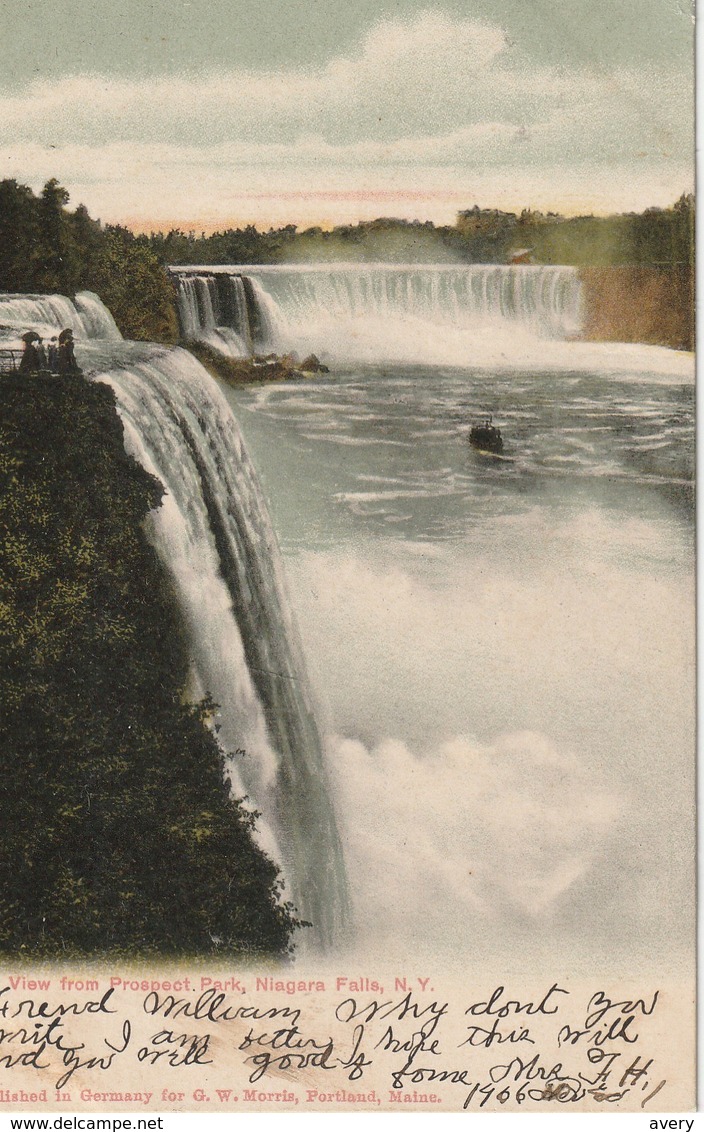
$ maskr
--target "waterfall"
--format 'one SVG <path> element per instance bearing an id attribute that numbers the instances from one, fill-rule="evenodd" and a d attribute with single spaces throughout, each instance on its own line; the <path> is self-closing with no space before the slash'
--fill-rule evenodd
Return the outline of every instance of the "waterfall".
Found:
<path id="1" fill-rule="evenodd" d="M 17 338 L 24 330 L 35 329 L 45 337 L 56 336 L 63 328 L 71 328 L 76 338 L 118 340 L 122 337 L 111 314 L 94 292 L 84 291 L 77 294 L 74 301 L 63 295 L 0 294 L 0 335 L 4 338 Z"/>
<path id="2" fill-rule="evenodd" d="M 197 301 L 196 282 L 194 277 L 184 276 L 179 281 L 177 296 L 180 327 L 182 339 L 191 340 L 196 338 L 200 327 L 200 315 Z"/>
<path id="3" fill-rule="evenodd" d="M 172 579 L 190 643 L 196 689 L 209 691 L 220 706 L 219 738 L 226 752 L 235 752 L 228 765 L 236 796 L 246 795 L 262 816 L 258 824 L 262 844 L 283 867 L 290 897 L 302 918 L 311 921 L 318 946 L 331 944 L 347 918 L 347 899 L 342 854 L 324 771 L 322 747 L 298 637 L 286 595 L 280 553 L 257 478 L 234 417 L 214 381 L 191 355 L 182 350 L 126 344 L 105 354 L 94 376 L 115 389 L 128 450 L 146 469 L 158 477 L 167 489 L 163 504 L 151 517 L 151 537 Z"/>
<path id="4" fill-rule="evenodd" d="M 253 341 L 244 282 L 238 275 L 217 280 L 213 275 L 198 275 L 180 277 L 177 294 L 177 307 L 182 338 L 186 341 L 202 341 L 226 356 L 237 357 L 247 357 L 253 352 Z"/>
<path id="5" fill-rule="evenodd" d="M 178 289 L 182 335 L 213 341 L 213 335 L 230 328 L 242 335 L 242 314 L 205 302 L 205 295 L 221 295 L 223 284 L 236 283 L 244 290 L 247 327 L 254 349 L 284 352 L 293 349 L 310 350 L 347 360 L 451 360 L 456 355 L 466 360 L 466 351 L 487 335 L 536 340 L 565 340 L 579 335 L 582 322 L 582 298 L 578 272 L 574 267 L 513 265 L 384 265 L 313 264 L 289 266 L 245 266 L 202 268 L 172 267 Z M 216 326 L 212 320 L 221 317 L 226 326 Z"/>
<path id="6" fill-rule="evenodd" d="M 243 279 L 238 276 L 228 276 L 225 281 L 229 288 L 231 297 L 232 325 L 236 331 L 241 337 L 248 356 L 253 352 L 253 342 L 248 310 L 247 295 Z"/>
<path id="7" fill-rule="evenodd" d="M 76 294 L 74 302 L 80 316 L 83 329 L 77 327 L 79 336 L 84 336 L 90 339 L 101 339 L 120 340 L 122 336 L 116 325 L 111 313 L 94 292 L 85 291 Z"/>

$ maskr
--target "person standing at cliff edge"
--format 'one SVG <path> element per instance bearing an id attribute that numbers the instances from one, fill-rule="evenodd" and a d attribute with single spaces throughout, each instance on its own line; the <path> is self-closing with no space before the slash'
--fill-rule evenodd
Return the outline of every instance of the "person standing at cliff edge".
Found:
<path id="1" fill-rule="evenodd" d="M 58 373 L 58 338 L 55 336 L 50 339 L 48 350 L 48 367 L 51 373 Z"/>
<path id="2" fill-rule="evenodd" d="M 58 340 L 59 344 L 58 349 L 58 373 L 61 375 L 78 375 L 82 372 L 79 368 L 76 360 L 74 351 L 73 332 L 69 327 L 60 333 Z"/>
<path id="3" fill-rule="evenodd" d="M 46 351 L 42 339 L 38 335 L 35 345 L 38 361 L 38 370 L 46 370 L 48 366 Z"/>
<path id="4" fill-rule="evenodd" d="M 39 336 L 35 331 L 29 331 L 22 335 L 22 339 L 25 344 L 23 353 L 19 367 L 19 372 L 24 374 L 38 372 L 40 368 L 40 357 L 35 343 L 40 341 Z"/>

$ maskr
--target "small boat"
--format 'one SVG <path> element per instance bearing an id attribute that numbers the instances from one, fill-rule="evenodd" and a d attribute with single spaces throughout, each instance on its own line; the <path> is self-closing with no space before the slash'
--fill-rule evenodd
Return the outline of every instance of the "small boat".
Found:
<path id="1" fill-rule="evenodd" d="M 480 451 L 492 454 L 501 454 L 503 450 L 503 440 L 500 429 L 492 424 L 492 417 L 487 417 L 483 421 L 472 426 L 469 435 L 469 443 L 475 448 Z"/>

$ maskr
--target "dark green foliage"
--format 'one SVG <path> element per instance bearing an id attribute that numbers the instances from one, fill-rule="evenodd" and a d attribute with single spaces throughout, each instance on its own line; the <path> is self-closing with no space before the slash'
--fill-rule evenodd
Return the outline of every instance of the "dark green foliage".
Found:
<path id="1" fill-rule="evenodd" d="M 128 338 L 174 342 L 179 338 L 173 287 L 153 252 L 125 228 L 103 227 L 90 217 L 83 204 L 72 213 L 67 208 L 69 193 L 52 177 L 37 199 L 29 188 L 11 180 L 0 181 L 0 291 L 61 293 L 70 296 L 83 289 L 96 290 L 112 312 L 122 333 Z"/>
<path id="2" fill-rule="evenodd" d="M 543 213 L 526 209 L 519 214 L 475 207 L 459 213 L 455 227 L 389 218 L 336 227 L 328 232 L 316 226 L 299 232 L 293 225 L 261 232 L 251 226 L 210 234 L 176 231 L 137 237 L 139 243 L 149 247 L 162 264 L 242 264 L 327 261 L 436 263 L 440 262 L 505 263 L 518 248 L 531 248 L 536 263 L 588 266 L 632 265 L 691 266 L 693 259 L 694 207 L 692 195 L 683 195 L 671 209 L 651 208 L 641 214 L 629 213 L 605 217 L 585 216 L 566 218 L 555 213 Z"/>
<path id="3" fill-rule="evenodd" d="M 39 240 L 34 268 L 34 290 L 51 293 L 61 292 L 71 294 L 80 288 L 81 267 L 79 250 L 73 225 L 66 209 L 70 194 L 53 178 L 45 184 L 38 207 L 39 219 Z"/>
<path id="4" fill-rule="evenodd" d="M 174 602 L 157 557 L 142 531 L 142 519 L 161 501 L 162 487 L 126 455 L 111 389 L 79 380 L 7 378 L 0 383 L 0 748 L 3 837 L 0 843 L 0 950 L 35 956 L 122 954 L 286 954 L 295 923 L 288 907 L 278 902 L 278 871 L 252 840 L 253 818 L 230 797 L 221 750 L 204 721 L 212 705 L 188 706 L 181 699 L 188 664 Z"/>
<path id="5" fill-rule="evenodd" d="M 127 229 L 107 226 L 87 276 L 89 288 L 96 291 L 111 312 L 122 332 L 129 339 L 174 342 L 178 339 L 178 324 L 175 311 L 173 286 L 152 252 Z"/>
<path id="6" fill-rule="evenodd" d="M 162 264 L 264 264 L 337 261 L 364 262 L 410 262 L 429 263 L 469 260 L 460 235 L 453 227 L 436 227 L 430 222 L 412 222 L 394 219 L 382 219 L 337 227 L 330 232 L 317 227 L 299 231 L 294 224 L 262 232 L 250 225 L 243 229 L 229 229 L 209 235 L 176 230 L 137 238 L 145 242 Z"/>
<path id="7" fill-rule="evenodd" d="M 296 228 L 293 224 L 277 230 L 271 229 L 267 232 L 259 232 L 252 224 L 242 229 L 230 229 L 210 235 L 187 233 L 174 229 L 166 233 L 153 233 L 149 236 L 140 236 L 136 239 L 151 250 L 161 264 L 236 264 L 277 263 L 287 258 L 287 254 L 297 243 Z"/>
<path id="8" fill-rule="evenodd" d="M 28 278 L 33 280 L 39 244 L 39 214 L 36 200 L 28 187 L 19 184 L 14 180 L 2 180 L 0 184 L 0 289 L 15 292 L 31 289 L 27 285 Z"/>

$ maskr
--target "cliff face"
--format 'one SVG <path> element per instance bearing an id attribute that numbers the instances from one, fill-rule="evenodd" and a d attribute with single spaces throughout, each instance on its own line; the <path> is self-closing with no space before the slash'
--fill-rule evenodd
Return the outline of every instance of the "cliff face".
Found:
<path id="1" fill-rule="evenodd" d="M 288 909 L 278 902 L 278 871 L 252 840 L 253 819 L 229 796 L 223 753 L 205 724 L 209 705 L 185 706 L 181 697 L 189 663 L 177 609 L 160 563 L 141 526 L 146 514 L 160 503 L 162 486 L 126 455 L 112 389 L 78 379 L 11 376 L 0 379 L 0 777 L 3 836 L 0 842 L 0 951 L 28 956 L 286 953 L 294 924 Z"/>
<path id="2" fill-rule="evenodd" d="M 585 340 L 639 342 L 689 350 L 694 349 L 694 279 L 688 267 L 615 266 L 581 268 L 580 275 L 584 288 L 585 322 L 582 335 Z"/>

